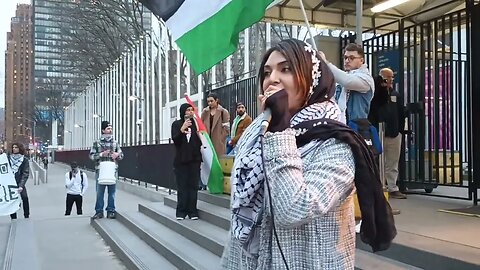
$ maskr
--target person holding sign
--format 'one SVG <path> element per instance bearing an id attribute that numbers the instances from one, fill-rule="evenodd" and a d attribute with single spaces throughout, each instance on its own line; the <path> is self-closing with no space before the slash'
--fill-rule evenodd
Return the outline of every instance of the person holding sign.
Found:
<path id="1" fill-rule="evenodd" d="M 21 198 L 24 212 L 24 217 L 28 219 L 30 214 L 29 201 L 27 191 L 25 185 L 29 177 L 29 173 L 30 171 L 28 158 L 24 155 L 25 151 L 24 146 L 20 143 L 13 143 L 11 147 L 11 153 L 8 158 L 9 158 L 9 162 L 16 181 Z M 17 219 L 17 213 L 11 213 L 11 219 Z"/>

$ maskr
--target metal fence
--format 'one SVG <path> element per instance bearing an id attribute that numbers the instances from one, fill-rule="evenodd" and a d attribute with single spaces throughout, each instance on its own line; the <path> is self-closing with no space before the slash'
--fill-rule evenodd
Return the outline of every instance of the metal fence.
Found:
<path id="1" fill-rule="evenodd" d="M 407 117 L 406 125 L 407 135 L 403 137 L 399 180 L 401 189 L 424 189 L 428 193 L 438 186 L 461 187 L 469 191 L 463 196 L 440 195 L 446 197 L 452 197 L 478 201 L 477 192 L 478 182 L 474 180 L 474 143 L 472 136 L 475 121 L 472 108 L 474 88 L 478 92 L 478 82 L 475 88 L 472 83 L 471 53 L 474 43 L 470 45 L 472 29 L 478 29 L 480 25 L 474 26 L 471 21 L 471 12 L 465 9 L 411 26 L 404 27 L 405 18 L 397 21 L 398 30 L 386 34 L 378 35 L 363 42 L 367 63 L 375 75 L 381 68 L 388 67 L 395 71 L 396 87 L 404 98 Z M 354 35 L 342 39 L 342 46 L 354 40 Z"/>
<path id="2" fill-rule="evenodd" d="M 231 116 L 235 115 L 236 111 L 236 102 L 242 102 L 245 104 L 247 112 L 254 119 L 259 113 L 257 98 L 259 91 L 257 85 L 257 77 L 251 77 L 240 81 L 214 89 L 211 91 L 217 94 L 219 98 L 220 102 L 223 107 L 229 111 Z M 205 96 L 205 100 L 208 94 L 208 92 Z M 232 122 L 234 117 L 231 117 Z M 206 99 L 205 102 L 206 105 Z"/>
<path id="3" fill-rule="evenodd" d="M 175 177 L 173 169 L 174 149 L 173 144 L 158 144 L 154 145 L 150 145 L 123 147 L 124 159 L 119 162 L 119 178 L 139 181 L 166 188 L 172 189 L 176 189 Z M 80 167 L 94 170 L 95 163 L 89 159 L 89 150 L 78 150 L 76 151 L 60 151 L 55 153 L 56 161 L 58 161 L 69 164 L 74 161 L 78 163 Z"/>

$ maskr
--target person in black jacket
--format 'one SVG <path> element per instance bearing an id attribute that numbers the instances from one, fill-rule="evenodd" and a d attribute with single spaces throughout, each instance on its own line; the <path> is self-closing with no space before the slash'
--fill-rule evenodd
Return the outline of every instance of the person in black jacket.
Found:
<path id="1" fill-rule="evenodd" d="M 401 95 L 393 87 L 394 72 L 389 68 L 385 68 L 380 71 L 380 75 L 375 78 L 375 93 L 371 103 L 369 119 L 372 124 L 378 128 L 378 124 L 382 122 L 385 123 L 385 136 L 383 144 L 383 148 L 385 159 L 385 176 L 388 190 L 390 198 L 402 199 L 406 199 L 406 195 L 401 192 L 396 184 L 398 176 L 398 167 L 401 148 L 402 134 L 404 132 L 405 114 L 403 99 Z"/>
<path id="2" fill-rule="evenodd" d="M 29 173 L 30 171 L 28 158 L 25 155 L 25 151 L 24 146 L 20 143 L 13 143 L 11 146 L 11 153 L 9 157 L 10 164 L 15 177 L 16 182 L 18 186 L 18 190 L 21 196 L 24 213 L 24 218 L 29 218 L 30 212 L 29 205 L 29 201 L 27 191 L 25 185 L 29 177 Z M 12 219 L 17 219 L 17 212 L 10 215 Z"/>
<path id="3" fill-rule="evenodd" d="M 200 166 L 202 159 L 200 150 L 201 148 L 201 142 L 197 132 L 197 128 L 193 117 L 194 113 L 193 107 L 187 103 L 180 105 L 180 115 L 181 119 L 172 123 L 171 131 L 171 135 L 174 142 L 176 152 L 174 160 L 174 168 L 177 185 L 177 203 L 176 216 L 177 220 L 183 220 L 187 216 L 194 220 L 198 219 L 197 201 L 198 187 L 200 176 Z"/>

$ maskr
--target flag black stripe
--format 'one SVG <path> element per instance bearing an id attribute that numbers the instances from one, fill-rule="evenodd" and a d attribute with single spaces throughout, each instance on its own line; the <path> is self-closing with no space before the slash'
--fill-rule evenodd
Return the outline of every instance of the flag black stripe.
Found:
<path id="1" fill-rule="evenodd" d="M 180 7 L 184 2 L 186 0 L 138 0 L 154 14 L 159 17 L 164 21 L 166 22 Z"/>

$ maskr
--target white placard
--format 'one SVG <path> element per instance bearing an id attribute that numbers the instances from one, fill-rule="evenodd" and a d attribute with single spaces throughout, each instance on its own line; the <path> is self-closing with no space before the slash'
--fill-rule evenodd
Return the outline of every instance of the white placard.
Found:
<path id="1" fill-rule="evenodd" d="M 18 192 L 18 187 L 12 170 L 8 160 L 6 153 L 0 155 L 0 216 L 9 215 L 18 211 L 20 206 L 20 195 Z"/>

